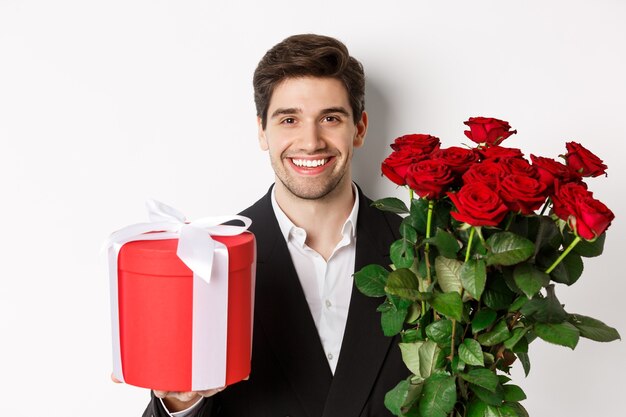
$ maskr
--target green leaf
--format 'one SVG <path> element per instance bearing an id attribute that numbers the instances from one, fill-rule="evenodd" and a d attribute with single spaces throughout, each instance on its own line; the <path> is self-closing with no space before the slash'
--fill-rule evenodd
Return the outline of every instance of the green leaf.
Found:
<path id="1" fill-rule="evenodd" d="M 511 304 L 508 310 L 510 312 L 515 312 L 519 310 L 529 301 L 527 297 L 523 296 L 520 296 Z"/>
<path id="2" fill-rule="evenodd" d="M 407 398 L 409 392 L 410 382 L 407 380 L 403 380 L 398 383 L 394 388 L 387 392 L 384 398 L 384 404 L 391 413 L 396 416 L 402 416 L 402 411 L 401 409 L 405 402 Z"/>
<path id="3" fill-rule="evenodd" d="M 501 385 L 497 385 L 497 386 L 494 392 L 492 392 L 480 386 L 470 384 L 470 389 L 478 398 L 484 402 L 489 405 L 496 406 L 501 406 L 504 400 L 504 391 Z"/>
<path id="4" fill-rule="evenodd" d="M 588 241 L 584 239 L 579 242 L 573 249 L 573 251 L 584 257 L 597 257 L 603 253 L 604 245 L 606 237 L 606 233 L 602 233 L 595 241 Z M 565 234 L 564 246 L 567 247 L 574 240 L 575 236 L 571 233 Z"/>
<path id="5" fill-rule="evenodd" d="M 439 374 L 434 374 L 425 381 L 421 397 L 419 401 L 419 411 L 423 417 L 446 417 L 453 409 L 457 399 L 455 377 Z"/>
<path id="6" fill-rule="evenodd" d="M 409 370 L 414 374 L 418 376 L 422 377 L 420 370 L 420 354 L 419 350 L 421 346 L 426 342 L 423 341 L 418 341 L 411 343 L 399 343 L 400 348 L 403 361 Z"/>
<path id="7" fill-rule="evenodd" d="M 535 255 L 538 253 L 543 251 L 552 252 L 556 251 L 561 245 L 561 233 L 553 220 L 548 216 L 537 216 L 538 222 L 538 228 L 535 240 Z"/>
<path id="8" fill-rule="evenodd" d="M 494 327 L 490 332 L 485 333 L 478 336 L 477 339 L 480 344 L 484 346 L 493 346 L 506 340 L 510 337 L 510 333 L 508 329 L 506 321 L 502 318 Z"/>
<path id="9" fill-rule="evenodd" d="M 469 365 L 480 366 L 484 366 L 484 358 L 482 348 L 479 342 L 473 339 L 467 338 L 463 342 L 458 348 L 458 352 L 459 356 L 465 363 Z"/>
<path id="10" fill-rule="evenodd" d="M 435 321 L 426 327 L 426 333 L 429 338 L 435 342 L 442 345 L 450 345 L 451 341 L 452 327 L 452 321 L 445 319 Z"/>
<path id="11" fill-rule="evenodd" d="M 384 291 L 390 294 L 394 295 L 414 301 L 420 299 L 419 284 L 416 276 L 410 269 L 402 268 L 389 273 Z"/>
<path id="12" fill-rule="evenodd" d="M 438 228 L 436 232 L 435 236 L 430 243 L 434 244 L 437 248 L 442 256 L 452 259 L 456 259 L 456 255 L 460 248 L 460 246 L 457 240 L 454 235 L 439 228 Z"/>
<path id="13" fill-rule="evenodd" d="M 523 390 L 519 386 L 511 384 L 503 385 L 504 393 L 504 397 L 505 401 L 510 402 L 516 402 L 521 401 L 526 399 L 527 397 Z"/>
<path id="14" fill-rule="evenodd" d="M 575 326 L 568 322 L 558 323 L 559 324 L 551 323 L 536 323 L 534 327 L 534 332 L 542 339 L 547 342 L 568 347 L 574 350 L 579 340 L 580 332 Z"/>
<path id="15" fill-rule="evenodd" d="M 399 214 L 403 214 L 410 213 L 404 202 L 397 198 L 391 197 L 389 198 L 385 198 L 377 200 L 371 203 L 371 206 L 377 208 L 382 211 L 386 211 Z"/>
<path id="16" fill-rule="evenodd" d="M 482 302 L 488 307 L 494 310 L 507 310 L 516 296 L 516 294 L 511 291 L 506 284 L 501 274 L 497 274 L 495 271 L 490 273 L 486 288 L 482 297 Z"/>
<path id="17" fill-rule="evenodd" d="M 491 235 L 487 241 L 487 245 L 491 248 L 491 252 L 487 256 L 487 261 L 488 265 L 513 265 L 522 262 L 534 254 L 534 244 L 529 240 L 516 234 L 509 232 L 501 232 Z"/>
<path id="18" fill-rule="evenodd" d="M 472 325 L 472 333 L 477 333 L 489 327 L 493 323 L 494 323 L 497 317 L 497 313 L 489 308 L 484 308 L 477 312 L 474 317 L 471 323 Z"/>
<path id="19" fill-rule="evenodd" d="M 579 330 L 580 336 L 599 342 L 610 342 L 621 338 L 617 330 L 594 318 L 576 314 L 570 314 L 568 320 L 572 324 Z"/>
<path id="20" fill-rule="evenodd" d="M 464 263 L 460 271 L 460 279 L 462 284 L 466 291 L 472 295 L 474 299 L 479 300 L 485 288 L 487 278 L 486 271 L 486 264 L 484 260 L 479 260 L 471 259 Z"/>
<path id="21" fill-rule="evenodd" d="M 542 271 L 538 270 L 535 266 L 528 263 L 524 263 L 516 266 L 514 270 L 514 280 L 516 285 L 523 291 L 526 296 L 530 299 L 544 287 L 548 285 L 550 281 L 549 275 Z"/>
<path id="22" fill-rule="evenodd" d="M 413 199 L 411 203 L 410 216 L 409 216 L 411 225 L 416 229 L 419 234 L 425 235 L 427 222 L 428 204 L 428 200 L 422 199 Z"/>
<path id="23" fill-rule="evenodd" d="M 504 346 L 508 349 L 513 349 L 516 344 L 521 340 L 530 329 L 531 328 L 525 327 L 518 327 L 514 329 L 513 328 L 511 337 L 504 341 Z"/>
<path id="24" fill-rule="evenodd" d="M 400 226 L 400 233 L 403 238 L 404 239 L 409 242 L 416 245 L 418 237 L 417 232 L 415 229 L 405 217 Z"/>
<path id="25" fill-rule="evenodd" d="M 487 404 L 480 400 L 475 398 L 469 403 L 467 410 L 467 417 L 484 417 L 487 409 Z"/>
<path id="26" fill-rule="evenodd" d="M 547 294 L 545 298 L 536 297 L 526 303 L 520 310 L 523 315 L 536 321 L 542 323 L 560 323 L 566 320 L 568 316 L 555 294 L 554 285 L 550 285 L 546 288 Z"/>
<path id="27" fill-rule="evenodd" d="M 509 404 L 504 404 L 498 407 L 489 405 L 486 410 L 485 417 L 521 417 L 517 410 Z"/>
<path id="28" fill-rule="evenodd" d="M 461 378 L 473 384 L 484 388 L 493 393 L 495 393 L 499 383 L 499 379 L 494 372 L 488 369 L 484 368 L 477 368 L 465 373 L 459 374 Z"/>
<path id="29" fill-rule="evenodd" d="M 436 293 L 430 301 L 430 303 L 435 310 L 441 314 L 449 318 L 461 321 L 463 310 L 463 303 L 460 294 L 456 292 L 450 292 L 446 293 Z"/>
<path id="30" fill-rule="evenodd" d="M 427 340 L 419 347 L 420 374 L 422 378 L 427 378 L 431 376 L 434 372 L 437 367 L 437 358 L 441 350 L 435 342 Z"/>
<path id="31" fill-rule="evenodd" d="M 380 297 L 385 295 L 385 285 L 389 272 L 382 266 L 376 264 L 372 264 L 366 266 L 354 274 L 355 283 L 358 289 L 365 295 L 371 297 Z"/>
<path id="32" fill-rule="evenodd" d="M 517 413 L 514 415 L 517 417 L 530 417 L 527 411 L 522 405 L 517 402 L 510 402 L 505 405 Z"/>
<path id="33" fill-rule="evenodd" d="M 435 258 L 435 269 L 439 286 L 445 292 L 450 292 L 455 291 L 460 294 L 462 291 L 462 285 L 460 275 L 460 271 L 463 264 L 461 261 L 447 258 L 443 256 L 439 256 Z"/>
<path id="34" fill-rule="evenodd" d="M 530 356 L 526 353 L 518 352 L 516 354 L 518 358 L 522 364 L 525 374 L 526 378 L 529 374 L 531 369 L 531 365 L 529 357 Z"/>
<path id="35" fill-rule="evenodd" d="M 401 342 L 404 343 L 411 343 L 422 339 L 419 338 L 419 332 L 415 329 L 411 328 L 413 329 L 407 329 L 401 332 Z"/>
<path id="36" fill-rule="evenodd" d="M 404 321 L 406 317 L 408 309 L 399 309 L 393 308 L 386 311 L 382 312 L 381 317 L 381 324 L 384 335 L 390 337 L 395 335 L 399 333 L 403 328 Z"/>
<path id="37" fill-rule="evenodd" d="M 565 284 L 569 286 L 573 284 L 581 277 L 584 267 L 584 265 L 581 256 L 574 252 L 570 252 L 552 271 L 550 274 L 551 279 L 556 282 Z M 550 266 L 562 252 L 557 252 L 549 257 L 550 261 Z"/>
<path id="38" fill-rule="evenodd" d="M 413 265 L 415 257 L 415 250 L 413 244 L 408 241 L 404 239 L 399 239 L 391 244 L 390 249 L 390 257 L 392 262 L 397 269 L 402 268 L 409 268 Z"/>

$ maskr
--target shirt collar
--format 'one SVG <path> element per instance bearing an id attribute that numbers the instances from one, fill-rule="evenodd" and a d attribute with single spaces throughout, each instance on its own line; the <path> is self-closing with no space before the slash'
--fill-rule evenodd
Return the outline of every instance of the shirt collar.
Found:
<path id="1" fill-rule="evenodd" d="M 275 216 L 278 222 L 282 234 L 286 242 L 293 240 L 303 247 L 306 239 L 306 231 L 293 223 L 279 206 L 276 200 L 275 193 L 275 187 L 273 186 L 271 194 L 271 201 Z M 352 188 L 355 199 L 354 204 L 350 213 L 343 225 L 341 230 L 342 236 L 342 240 L 349 239 L 353 239 L 356 235 L 356 227 L 359 208 L 359 199 L 358 190 L 355 184 L 352 182 Z"/>

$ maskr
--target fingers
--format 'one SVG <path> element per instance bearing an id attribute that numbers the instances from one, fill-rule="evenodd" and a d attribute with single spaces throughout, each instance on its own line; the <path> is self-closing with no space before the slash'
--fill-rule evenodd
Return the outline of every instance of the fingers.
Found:
<path id="1" fill-rule="evenodd" d="M 218 388 L 201 391 L 197 391 L 197 394 L 201 395 L 203 397 L 210 397 L 224 390 L 227 387 L 222 387 Z"/>

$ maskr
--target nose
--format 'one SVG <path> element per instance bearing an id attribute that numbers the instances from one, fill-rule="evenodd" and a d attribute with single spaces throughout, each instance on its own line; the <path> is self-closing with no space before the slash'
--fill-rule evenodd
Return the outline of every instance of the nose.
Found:
<path id="1" fill-rule="evenodd" d="M 296 141 L 296 147 L 300 150 L 308 153 L 312 153 L 318 150 L 325 148 L 325 142 L 323 138 L 322 131 L 318 125 L 314 123 L 305 125 L 301 128 Z"/>

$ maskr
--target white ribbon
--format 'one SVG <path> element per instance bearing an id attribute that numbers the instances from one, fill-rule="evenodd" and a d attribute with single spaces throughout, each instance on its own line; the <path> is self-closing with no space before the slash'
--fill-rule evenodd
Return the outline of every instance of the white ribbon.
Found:
<path id="1" fill-rule="evenodd" d="M 113 374 L 119 380 L 124 382 L 122 367 L 119 327 L 118 282 L 118 257 L 121 247 L 126 243 L 139 240 L 158 240 L 178 238 L 177 256 L 193 271 L 192 375 L 192 390 L 200 390 L 225 386 L 226 369 L 226 350 L 228 299 L 228 251 L 225 245 L 212 239 L 211 235 L 224 236 L 232 236 L 240 234 L 247 230 L 251 223 L 249 218 L 237 215 L 208 217 L 188 222 L 183 214 L 174 208 L 155 200 L 148 200 L 146 204 L 150 222 L 131 225 L 113 233 L 103 246 L 107 251 L 107 263 L 111 293 L 112 338 L 113 348 Z M 245 226 L 230 226 L 222 224 L 234 220 L 240 220 Z"/>

